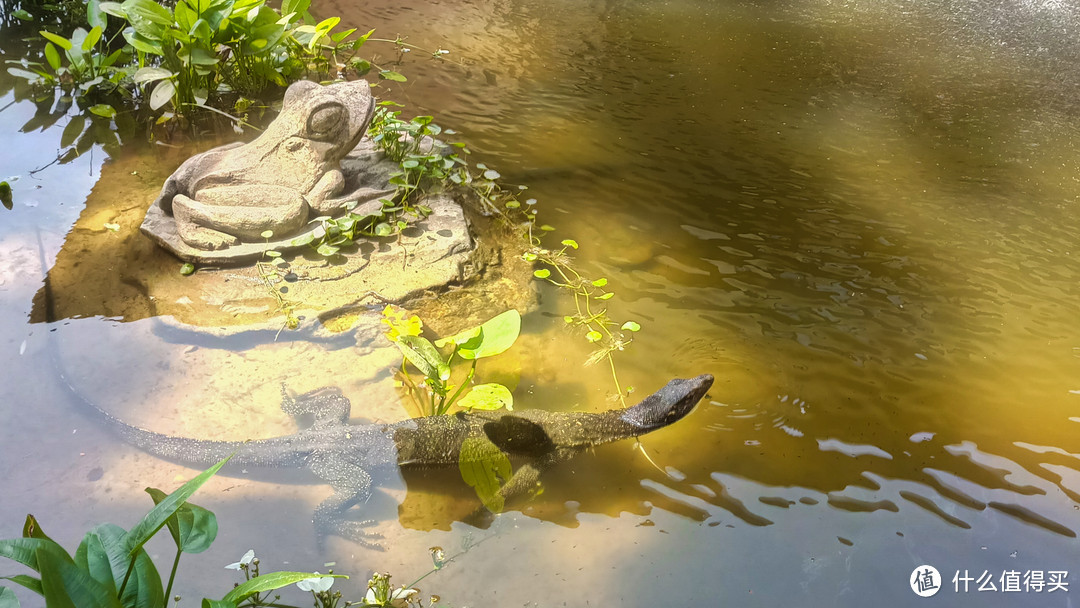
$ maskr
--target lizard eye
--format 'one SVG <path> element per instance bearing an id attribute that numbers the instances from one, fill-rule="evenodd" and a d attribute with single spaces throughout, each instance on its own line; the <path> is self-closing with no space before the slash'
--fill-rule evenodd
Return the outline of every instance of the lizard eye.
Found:
<path id="1" fill-rule="evenodd" d="M 339 131 L 347 117 L 347 111 L 341 104 L 331 103 L 316 109 L 310 116 L 307 123 L 307 135 L 309 139 L 320 140 L 328 140 L 333 138 Z"/>

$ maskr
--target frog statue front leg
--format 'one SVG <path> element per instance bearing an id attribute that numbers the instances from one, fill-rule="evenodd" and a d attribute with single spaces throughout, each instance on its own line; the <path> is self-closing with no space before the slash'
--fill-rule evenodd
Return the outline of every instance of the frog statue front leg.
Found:
<path id="1" fill-rule="evenodd" d="M 326 203 L 340 193 L 344 185 L 344 177 L 339 169 L 325 172 L 309 193 L 305 195 L 290 187 L 268 184 L 226 185 L 200 190 L 194 198 L 177 193 L 172 200 L 173 211 L 179 236 L 191 246 L 206 250 L 217 250 L 246 241 L 258 241 L 267 230 L 277 235 L 287 235 L 300 229 L 307 223 L 311 210 L 328 214 L 338 209 Z"/>

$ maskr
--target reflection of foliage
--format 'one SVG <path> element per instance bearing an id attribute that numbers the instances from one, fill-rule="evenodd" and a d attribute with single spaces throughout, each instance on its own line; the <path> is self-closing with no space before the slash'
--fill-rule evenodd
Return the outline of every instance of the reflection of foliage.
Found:
<path id="1" fill-rule="evenodd" d="M 423 324 L 416 315 L 406 318 L 404 312 L 387 305 L 383 312 L 383 321 L 389 328 L 387 335 L 403 354 L 402 379 L 426 415 L 444 415 L 455 405 L 464 409 L 496 410 L 502 408 L 513 410 L 513 398 L 510 390 L 501 384 L 490 383 L 473 386 L 468 394 L 463 394 L 475 375 L 478 360 L 503 353 L 513 345 L 520 333 L 520 314 L 515 310 L 506 311 L 479 326 L 468 329 L 453 336 L 432 342 L 421 336 Z M 455 357 L 472 361 L 466 376 L 460 385 L 452 383 L 451 365 Z M 423 374 L 422 388 L 413 379 L 406 364 L 410 364 Z M 452 346 L 449 356 L 444 356 L 438 349 Z"/>
<path id="2" fill-rule="evenodd" d="M 495 444 L 485 437 L 468 437 L 462 444 L 459 460 L 459 467 L 463 480 L 472 487 L 487 509 L 494 513 L 500 513 L 505 508 L 505 499 L 499 492 L 503 484 L 512 476 L 512 466 L 510 460 Z"/>

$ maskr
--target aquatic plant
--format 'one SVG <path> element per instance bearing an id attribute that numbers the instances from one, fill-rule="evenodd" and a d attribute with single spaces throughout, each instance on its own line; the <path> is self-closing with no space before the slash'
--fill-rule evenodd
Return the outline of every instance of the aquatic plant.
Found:
<path id="1" fill-rule="evenodd" d="M 230 455 L 169 494 L 154 488 L 146 488 L 155 505 L 130 531 L 113 524 L 100 524 L 87 532 L 73 556 L 45 533 L 33 514 L 26 517 L 21 538 L 0 540 L 0 555 L 30 568 L 38 577 L 23 574 L 0 577 L 39 594 L 50 607 L 75 606 L 97 608 L 166 608 L 170 600 L 181 554 L 201 554 L 217 537 L 218 523 L 212 512 L 187 500 L 229 460 Z M 290 608 L 275 591 L 291 585 L 312 594 L 315 608 L 336 608 L 342 601 L 342 593 L 329 591 L 335 579 L 349 577 L 332 573 L 280 571 L 262 574 L 254 551 L 249 551 L 238 561 L 224 568 L 244 572 L 245 581 L 234 585 L 219 599 L 203 599 L 203 608 L 232 608 L 266 606 Z M 434 568 L 409 585 L 394 589 L 390 585 L 390 575 L 375 573 L 369 582 L 364 599 L 343 604 L 371 608 L 402 608 L 408 605 L 424 606 L 415 584 L 455 558 L 447 559 L 440 548 L 432 547 Z M 167 585 L 163 588 L 159 570 L 143 546 L 163 528 L 168 529 L 176 547 Z M 20 604 L 11 589 L 0 586 L 0 608 L 19 608 Z M 432 595 L 428 605 L 435 606 L 439 598 Z"/>
<path id="2" fill-rule="evenodd" d="M 513 410 L 513 396 L 508 388 L 499 383 L 487 383 L 473 386 L 465 393 L 475 375 L 478 360 L 506 352 L 519 337 L 521 318 L 515 309 L 500 314 L 480 325 L 432 342 L 422 336 L 423 323 L 416 315 L 406 316 L 404 311 L 388 305 L 383 309 L 383 323 L 388 326 L 387 338 L 397 346 L 402 353 L 401 377 L 425 415 L 444 415 L 455 405 L 463 409 L 497 410 L 502 408 Z M 453 383 L 451 365 L 456 357 L 471 362 L 465 377 L 459 384 Z M 406 363 L 410 364 L 423 374 L 423 380 L 417 383 L 410 374 Z M 449 355 L 443 355 L 439 349 L 450 346 Z"/>

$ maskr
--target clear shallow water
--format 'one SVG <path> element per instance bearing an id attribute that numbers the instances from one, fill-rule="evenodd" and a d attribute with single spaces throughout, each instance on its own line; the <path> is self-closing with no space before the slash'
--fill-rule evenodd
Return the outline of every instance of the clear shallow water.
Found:
<path id="1" fill-rule="evenodd" d="M 718 379 L 709 399 L 687 421 L 643 441 L 661 473 L 625 444 L 599 450 L 547 475 L 545 493 L 522 513 L 501 515 L 488 538 L 428 585 L 455 605 L 664 605 L 676 600 L 739 605 L 908 605 L 917 599 L 906 585 L 913 567 L 928 562 L 946 574 L 1066 569 L 1077 586 L 1076 535 L 1080 530 L 1080 345 L 1077 250 L 1078 136 L 1076 9 L 1054 2 L 535 3 L 527 1 L 390 5 L 323 2 L 318 10 L 434 50 L 445 47 L 466 66 L 437 65 L 414 52 L 400 66 L 411 82 L 387 94 L 461 132 L 478 159 L 531 188 L 558 237 L 577 239 L 586 270 L 611 280 L 613 316 L 638 320 L 645 328 L 619 360 L 620 379 L 647 394 L 671 377 L 712 372 Z M 277 507 L 269 536 L 266 520 L 236 523 L 235 538 L 271 536 L 301 560 L 337 560 L 339 570 L 373 568 L 422 572 L 426 546 L 453 546 L 474 531 L 454 521 L 469 509 L 468 494 L 430 475 L 392 486 L 391 497 L 369 505 L 395 542 L 388 555 L 371 554 L 343 543 L 318 551 L 303 520 L 323 489 L 243 490 Z M 513 363 L 521 407 L 602 408 L 610 381 L 603 369 L 581 368 L 588 346 L 557 328 L 571 303 L 547 290 Z M 90 438 L 39 469 L 51 476 L 91 446 L 115 480 L 119 475 L 146 476 L 149 459 Z M 940 594 L 948 605 L 1068 606 L 1074 593 L 954 592 L 949 579 Z M 148 333 L 139 323 L 69 322 L 88 336 L 107 332 L 113 345 Z M 37 493 L 30 468 L 12 472 L 17 519 Z M 162 377 L 182 385 L 185 358 L 176 354 Z M 11 349 L 37 327 L 15 323 L 7 331 Z M 111 356 L 82 372 L 116 376 Z M 274 358 L 265 345 L 239 357 L 248 363 Z M 219 515 L 248 512 L 223 493 Z M 30 307 L 24 293 L 8 291 L 6 308 Z M 130 501 L 115 495 L 101 504 L 124 512 Z M 27 235 L 14 220 L 3 242 Z M 29 387 L 5 388 L 25 401 Z M 225 541 L 224 556 L 244 552 Z"/>

